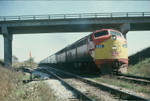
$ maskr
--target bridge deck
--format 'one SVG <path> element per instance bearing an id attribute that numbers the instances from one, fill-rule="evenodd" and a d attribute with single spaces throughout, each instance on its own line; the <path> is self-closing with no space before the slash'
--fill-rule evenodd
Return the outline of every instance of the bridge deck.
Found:
<path id="1" fill-rule="evenodd" d="M 45 15 L 47 14 L 43 15 L 31 15 L 15 16 L 0 16 L 0 21 L 5 21 L 20 20 L 34 20 L 49 19 L 69 19 L 84 18 L 106 18 L 110 17 L 108 18 L 117 17 L 150 17 L 150 12 L 116 12 L 114 13 L 91 13 L 75 14 L 53 14 Z"/>

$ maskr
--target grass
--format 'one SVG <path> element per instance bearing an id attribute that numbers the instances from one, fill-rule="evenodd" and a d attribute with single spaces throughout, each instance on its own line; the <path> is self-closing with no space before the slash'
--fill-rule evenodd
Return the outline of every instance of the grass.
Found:
<path id="1" fill-rule="evenodd" d="M 129 65 L 135 65 L 144 60 L 148 58 L 150 58 L 150 47 L 147 48 L 142 50 L 141 51 L 134 54 L 130 56 L 129 57 Z"/>
<path id="2" fill-rule="evenodd" d="M 22 77 L 20 76 L 19 75 L 21 74 L 17 75 L 14 73 L 14 72 L 0 66 L 0 98 L 2 101 L 6 98 L 4 97 L 8 97 L 6 96 L 9 95 L 11 92 L 12 91 L 17 88 L 18 85 L 20 85 L 20 82 L 18 81 L 20 81 L 18 77 Z"/>
<path id="3" fill-rule="evenodd" d="M 143 51 L 138 52 L 135 54 L 131 56 L 129 56 L 129 61 L 128 74 L 133 75 L 141 76 L 145 76 L 150 77 L 150 47 L 147 48 L 142 50 Z"/>
<path id="4" fill-rule="evenodd" d="M 12 70 L 7 69 L 0 66 L 0 101 L 56 101 L 55 98 L 56 98 L 54 94 L 53 94 L 51 89 L 44 83 L 40 81 L 36 82 L 31 82 L 27 84 L 24 85 L 22 82 L 22 80 L 28 80 L 30 77 L 30 75 L 26 74 L 22 74 L 22 72 L 16 72 Z"/>
<path id="5" fill-rule="evenodd" d="M 127 74 L 133 75 L 142 76 L 150 77 L 150 58 L 148 58 L 140 62 L 135 65 L 129 65 Z"/>
<path id="6" fill-rule="evenodd" d="M 49 88 L 48 90 L 48 87 L 45 83 L 41 82 L 33 82 L 29 83 L 21 87 L 18 88 L 20 89 L 16 89 L 9 97 L 8 99 L 7 97 L 7 100 L 12 101 L 55 101 L 56 96 L 55 98 L 55 96 Z"/>

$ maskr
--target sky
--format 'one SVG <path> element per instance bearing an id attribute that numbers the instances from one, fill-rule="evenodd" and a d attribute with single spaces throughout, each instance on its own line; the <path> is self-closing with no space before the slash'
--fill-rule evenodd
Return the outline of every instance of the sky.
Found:
<path id="1" fill-rule="evenodd" d="M 97 13 L 118 12 L 150 12 L 150 1 L 134 1 L 136 0 L 130 1 L 99 1 L 97 0 L 93 1 L 83 0 L 79 1 L 79 0 L 75 1 L 71 0 L 58 0 L 56 1 L 52 0 L 48 0 L 40 1 L 42 0 L 29 1 L 21 0 L 23 1 L 15 0 L 6 1 L 0 1 L 0 16 L 6 16 L 27 15 L 31 15 L 52 14 L 60 14 L 91 13 Z M 19 61 L 23 61 L 28 60 L 29 56 L 30 51 L 33 58 L 34 57 L 36 62 L 38 62 L 43 59 L 58 51 L 64 47 L 87 35 L 91 33 L 92 32 L 83 32 L 81 33 L 49 33 L 33 34 L 13 35 L 13 55 L 14 55 L 19 58 Z M 128 47 L 128 51 L 129 55 L 133 54 L 145 48 L 150 46 L 150 39 L 149 41 L 150 35 L 150 31 L 129 31 L 127 34 Z M 3 37 L 4 36 L 0 35 L 0 58 L 3 59 L 4 55 Z"/>

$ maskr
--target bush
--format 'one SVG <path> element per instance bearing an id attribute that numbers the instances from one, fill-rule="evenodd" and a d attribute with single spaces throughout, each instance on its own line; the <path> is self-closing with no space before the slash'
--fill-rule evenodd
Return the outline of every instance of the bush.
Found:
<path id="1" fill-rule="evenodd" d="M 133 56 L 129 56 L 129 65 L 135 65 L 141 61 L 146 60 L 144 59 L 150 58 L 150 47 L 147 48 L 142 50 L 143 51 L 137 52 L 138 53 L 131 55 Z"/>
<path id="2" fill-rule="evenodd" d="M 128 74 L 141 76 L 145 76 L 150 77 L 150 58 L 148 58 L 140 62 L 135 65 L 130 65 L 128 68 Z"/>
<path id="3" fill-rule="evenodd" d="M 30 75 L 27 74 L 29 73 L 24 73 L 27 75 L 24 75 L 20 72 L 16 72 L 12 70 L 10 70 L 1 66 L 0 67 L 0 101 L 55 101 L 55 97 L 56 98 L 54 94 L 53 94 L 51 89 L 44 83 L 39 81 L 35 82 L 34 81 L 27 84 L 23 85 L 22 80 L 29 80 Z"/>

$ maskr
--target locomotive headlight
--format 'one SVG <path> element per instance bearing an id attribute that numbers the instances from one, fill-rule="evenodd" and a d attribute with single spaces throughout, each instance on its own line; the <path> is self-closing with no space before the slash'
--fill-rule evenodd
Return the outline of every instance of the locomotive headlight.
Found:
<path id="1" fill-rule="evenodd" d="M 111 38 L 112 40 L 116 40 L 117 38 L 117 36 L 116 35 L 112 35 Z"/>
<path id="2" fill-rule="evenodd" d="M 116 46 L 112 46 L 112 49 L 115 50 L 118 48 Z"/>

